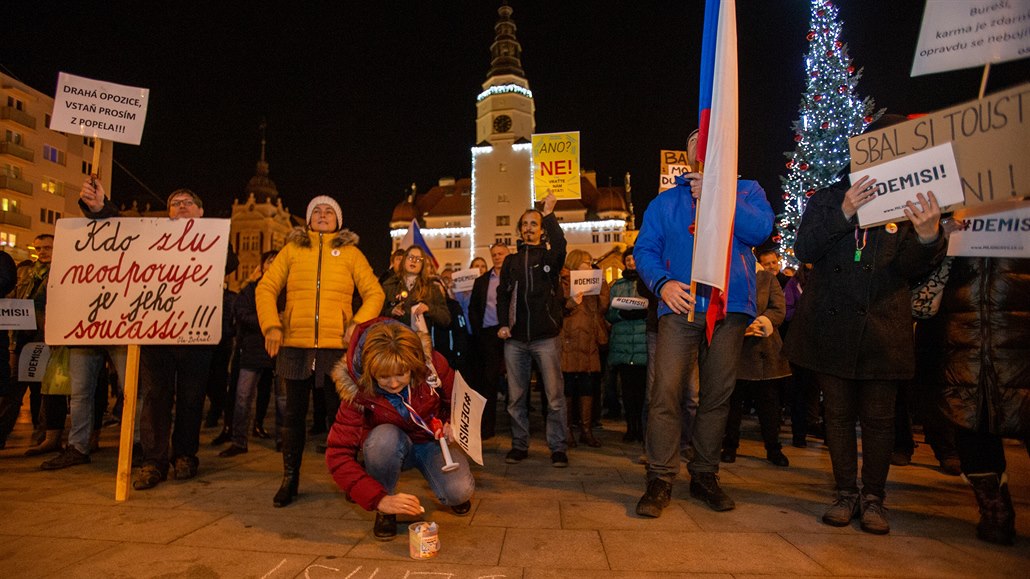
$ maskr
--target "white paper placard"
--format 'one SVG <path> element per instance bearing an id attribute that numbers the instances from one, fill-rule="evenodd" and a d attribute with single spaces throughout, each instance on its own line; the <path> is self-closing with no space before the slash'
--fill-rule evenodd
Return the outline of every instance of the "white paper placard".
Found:
<path id="1" fill-rule="evenodd" d="M 65 218 L 56 223 L 53 258 L 47 288 L 46 342 L 51 345 L 120 345 L 124 344 L 213 345 L 221 340 L 223 286 L 230 222 L 226 219 L 117 218 L 98 220 Z"/>
<path id="2" fill-rule="evenodd" d="M 27 382 L 42 382 L 51 354 L 50 348 L 44 343 L 41 342 L 27 343 L 23 348 L 18 361 L 18 381 Z"/>
<path id="3" fill-rule="evenodd" d="M 37 329 L 37 322 L 35 312 L 35 306 L 33 300 L 29 299 L 0 299 L 0 330 L 33 330 Z"/>
<path id="4" fill-rule="evenodd" d="M 927 0 L 912 67 L 911 76 L 982 66 L 988 63 L 994 63 L 1030 57 L 1030 0 Z"/>
<path id="5" fill-rule="evenodd" d="M 459 372 L 455 371 L 452 393 L 450 422 L 452 438 L 472 460 L 483 466 L 481 430 L 482 415 L 486 405 L 486 399 L 469 387 Z"/>
<path id="6" fill-rule="evenodd" d="M 480 271 L 474 268 L 455 272 L 452 274 L 453 288 L 452 288 L 454 292 L 467 292 L 472 290 L 476 279 L 480 276 Z"/>
<path id="7" fill-rule="evenodd" d="M 1022 202 L 1002 209 L 996 208 L 990 213 L 970 211 L 955 215 L 962 220 L 963 229 L 952 232 L 949 238 L 948 256 L 990 257 L 1030 258 L 1030 202 Z"/>
<path id="8" fill-rule="evenodd" d="M 610 304 L 611 308 L 622 310 L 641 310 L 647 308 L 648 302 L 645 298 L 623 297 L 612 297 Z"/>
<path id="9" fill-rule="evenodd" d="M 602 279 L 603 271 L 595 269 L 588 270 L 574 270 L 570 271 L 570 296 L 583 295 L 599 295 L 601 290 Z"/>
<path id="10" fill-rule="evenodd" d="M 917 194 L 932 191 L 941 207 L 962 203 L 964 199 L 961 180 L 950 142 L 899 158 L 850 175 L 852 184 L 865 175 L 876 180 L 877 197 L 857 210 L 860 227 L 869 227 L 887 222 L 905 220 L 904 209 L 907 201 L 917 202 Z"/>
<path id="11" fill-rule="evenodd" d="M 148 105 L 149 89 L 121 85 L 77 76 L 61 72 L 59 76 L 50 129 L 67 133 L 138 145 L 141 140 Z"/>

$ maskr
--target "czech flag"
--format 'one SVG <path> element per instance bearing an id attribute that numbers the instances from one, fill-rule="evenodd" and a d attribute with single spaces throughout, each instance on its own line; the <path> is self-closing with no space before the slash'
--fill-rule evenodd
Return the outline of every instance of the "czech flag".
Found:
<path id="1" fill-rule="evenodd" d="M 439 269 L 438 261 L 430 250 L 421 233 L 416 219 L 413 219 L 409 227 L 407 232 L 401 242 L 400 248 L 405 250 L 413 245 L 416 245 L 421 248 L 425 255 L 432 262 L 434 267 Z"/>
<path id="2" fill-rule="evenodd" d="M 692 275 L 692 282 L 706 284 L 713 289 L 706 316 L 707 335 L 710 342 L 716 322 L 725 318 L 726 298 L 724 293 L 728 288 L 733 229 L 737 192 L 738 114 L 737 44 L 734 0 L 706 0 L 702 48 L 697 157 L 704 175 L 704 188 L 698 204 Z"/>

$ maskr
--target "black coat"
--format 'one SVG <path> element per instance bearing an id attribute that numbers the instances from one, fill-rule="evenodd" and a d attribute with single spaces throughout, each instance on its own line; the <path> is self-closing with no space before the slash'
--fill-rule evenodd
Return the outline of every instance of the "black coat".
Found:
<path id="1" fill-rule="evenodd" d="M 542 219 L 542 228 L 546 233 L 549 244 L 535 245 L 522 245 L 517 253 L 508 256 L 503 263 L 497 298 L 497 313 L 500 327 L 509 327 L 512 338 L 525 342 L 555 337 L 559 334 L 563 320 L 563 307 L 564 299 L 559 276 L 566 257 L 566 240 L 553 212 Z"/>
<path id="2" fill-rule="evenodd" d="M 786 353 L 791 362 L 814 371 L 848 379 L 910 379 L 915 369 L 910 286 L 936 267 L 944 257 L 945 243 L 942 235 L 930 244 L 923 245 L 909 222 L 899 222 L 893 235 L 880 225 L 867 230 L 857 229 L 857 218 L 845 219 L 841 207 L 849 183 L 842 181 L 811 196 L 802 218 L 794 250 L 800 262 L 813 264 L 786 341 Z M 856 247 L 862 244 L 864 232 L 868 232 L 860 260 L 856 261 Z"/>
<path id="3" fill-rule="evenodd" d="M 493 269 L 490 269 L 475 280 L 470 296 L 469 307 L 469 322 L 473 335 L 477 335 L 482 331 L 488 296 L 490 278 L 493 273 Z"/>
<path id="4" fill-rule="evenodd" d="M 233 308 L 233 318 L 236 329 L 236 344 L 240 368 L 251 370 L 269 369 L 274 367 L 273 361 L 268 355 L 265 349 L 265 344 L 258 320 L 255 297 L 255 291 L 257 283 L 248 283 L 239 293 Z M 285 301 L 286 291 L 280 293 L 277 307 L 280 312 L 285 309 Z"/>
<path id="5" fill-rule="evenodd" d="M 945 415 L 953 422 L 964 428 L 1024 438 L 1030 434 L 1030 259 L 982 258 L 955 258 L 936 319 L 930 321 L 941 328 L 940 341 L 930 350 L 943 353 L 940 363 L 935 365 L 937 373 L 935 382 L 940 385 L 940 402 Z"/>

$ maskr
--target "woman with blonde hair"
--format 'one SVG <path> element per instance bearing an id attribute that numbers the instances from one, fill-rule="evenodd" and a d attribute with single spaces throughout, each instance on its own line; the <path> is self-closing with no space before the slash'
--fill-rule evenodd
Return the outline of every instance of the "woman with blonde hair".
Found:
<path id="1" fill-rule="evenodd" d="M 414 467 L 420 471 L 441 503 L 450 507 L 455 514 L 464 515 L 470 511 L 475 482 L 466 459 L 460 451 L 452 454 L 457 467 L 444 473 L 445 460 L 439 438 L 450 437 L 449 418 L 454 373 L 441 354 L 429 350 L 427 335 L 424 341 L 407 326 L 385 317 L 360 325 L 353 334 L 347 354 L 334 371 L 342 402 L 329 436 L 326 460 L 332 477 L 349 498 L 369 511 L 377 511 L 373 531 L 376 539 L 389 540 L 397 534 L 397 514 L 418 516 L 425 511 L 417 496 L 396 491 L 401 472 Z M 364 457 L 363 465 L 356 460 L 359 449 Z"/>
<path id="2" fill-rule="evenodd" d="M 565 298 L 564 315 L 560 336 L 562 346 L 561 359 L 561 369 L 563 374 L 567 413 L 570 432 L 568 438 L 570 445 L 575 444 L 571 430 L 575 411 L 573 403 L 577 397 L 581 429 L 581 442 L 591 447 L 600 447 L 600 443 L 592 434 L 591 427 L 593 404 L 593 386 L 601 370 L 600 347 L 608 343 L 608 325 L 604 318 L 609 306 L 609 286 L 602 278 L 600 295 L 573 294 L 570 279 L 572 270 L 593 270 L 592 257 L 585 250 L 572 250 L 567 255 L 561 277 Z"/>
<path id="3" fill-rule="evenodd" d="M 386 299 L 381 312 L 381 316 L 393 318 L 410 326 L 413 314 L 423 314 L 428 325 L 449 326 L 450 316 L 440 285 L 434 280 L 433 266 L 420 246 L 413 245 L 407 249 L 401 263 L 399 274 L 386 280 L 383 284 L 383 289 Z"/>

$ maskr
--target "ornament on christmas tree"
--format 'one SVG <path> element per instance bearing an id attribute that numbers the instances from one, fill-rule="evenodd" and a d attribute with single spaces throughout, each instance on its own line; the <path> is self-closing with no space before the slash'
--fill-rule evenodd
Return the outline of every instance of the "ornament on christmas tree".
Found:
<path id="1" fill-rule="evenodd" d="M 843 43 L 839 40 L 834 43 L 834 47 L 837 49 L 838 49 L 842 48 L 843 44 Z"/>
<path id="2" fill-rule="evenodd" d="M 825 15 L 825 10 L 818 10 L 817 13 L 817 15 L 821 17 Z"/>
<path id="3" fill-rule="evenodd" d="M 799 133 L 794 136 L 794 141 L 797 142 L 801 142 L 803 138 L 803 136 Z"/>
<path id="4" fill-rule="evenodd" d="M 818 71 L 815 71 L 815 70 L 810 73 L 810 76 L 814 78 L 819 76 L 819 75 Z"/>
<path id="5" fill-rule="evenodd" d="M 813 31 L 809 31 L 806 37 L 806 38 L 809 42 L 813 41 L 816 37 L 816 33 Z"/>
<path id="6" fill-rule="evenodd" d="M 828 121 L 824 121 L 820 126 L 820 128 L 824 130 L 828 129 L 830 125 Z"/>
<path id="7" fill-rule="evenodd" d="M 776 235 L 772 237 L 772 241 L 776 243 L 778 243 L 782 240 L 782 236 L 780 235 Z"/>
<path id="8" fill-rule="evenodd" d="M 807 171 L 809 167 L 809 165 L 808 164 L 803 162 L 799 165 L 799 169 L 802 171 Z"/>
<path id="9" fill-rule="evenodd" d="M 871 116 L 865 116 L 863 119 L 863 120 L 865 124 L 869 124 L 873 122 L 873 117 Z"/>
<path id="10" fill-rule="evenodd" d="M 847 91 L 847 85 L 840 85 L 842 86 L 838 87 L 838 93 L 843 94 Z"/>
<path id="11" fill-rule="evenodd" d="M 827 58 L 832 58 L 834 55 L 835 54 L 833 50 L 828 50 L 825 55 L 826 55 Z"/>
<path id="12" fill-rule="evenodd" d="M 818 102 L 822 100 L 822 96 L 821 94 L 817 94 L 813 96 L 813 100 L 816 102 Z"/>
<path id="13" fill-rule="evenodd" d="M 786 162 L 786 167 L 789 169 L 793 168 L 794 164 L 794 162 L 793 160 Z"/>
<path id="14" fill-rule="evenodd" d="M 854 66 L 850 66 L 850 64 L 846 69 L 848 73 L 849 74 L 853 74 L 855 69 Z"/>
<path id="15" fill-rule="evenodd" d="M 781 197 L 782 197 L 783 200 L 787 200 L 791 197 L 790 196 L 788 193 L 784 192 Z"/>
<path id="16" fill-rule="evenodd" d="M 809 198 L 814 195 L 815 191 L 814 189 L 809 189 L 809 190 L 805 192 L 806 199 L 807 198 Z"/>

